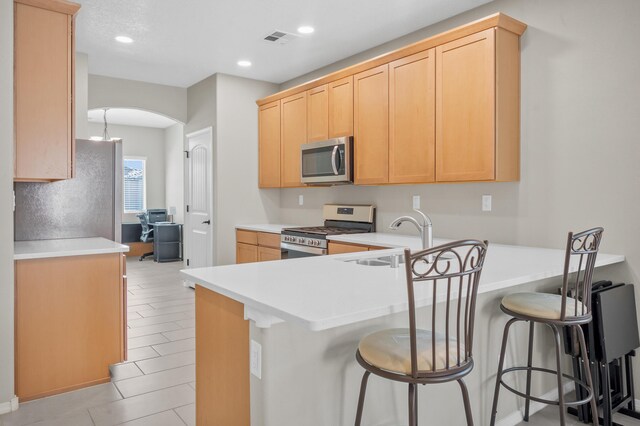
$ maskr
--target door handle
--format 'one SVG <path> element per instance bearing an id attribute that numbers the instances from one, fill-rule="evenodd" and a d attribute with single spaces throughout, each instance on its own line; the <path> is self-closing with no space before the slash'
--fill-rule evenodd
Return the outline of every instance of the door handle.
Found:
<path id="1" fill-rule="evenodd" d="M 203 221 L 202 224 L 205 224 L 210 225 L 211 223 L 211 221 L 209 220 L 205 220 L 207 221 Z"/>
<path id="2" fill-rule="evenodd" d="M 338 175 L 338 167 L 336 164 L 336 155 L 338 151 L 339 147 L 338 146 L 334 146 L 331 157 L 331 164 L 333 171 L 334 175 Z"/>

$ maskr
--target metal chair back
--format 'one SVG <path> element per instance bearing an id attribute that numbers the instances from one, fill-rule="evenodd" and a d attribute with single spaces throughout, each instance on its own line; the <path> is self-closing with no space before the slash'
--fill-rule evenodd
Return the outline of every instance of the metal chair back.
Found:
<path id="1" fill-rule="evenodd" d="M 411 254 L 410 250 L 405 250 L 405 259 L 409 308 L 411 361 L 411 374 L 414 378 L 436 374 L 441 370 L 445 374 L 451 370 L 465 366 L 472 358 L 474 322 L 478 286 L 488 245 L 488 241 L 470 240 L 461 240 Z M 431 334 L 431 371 L 419 371 L 417 359 L 416 315 L 415 306 L 415 290 L 417 285 L 423 286 L 431 284 L 432 288 L 424 287 L 424 291 L 430 292 L 432 299 L 431 317 L 428 321 Z M 437 342 L 439 336 L 445 338 L 445 369 L 437 369 Z"/>
<path id="2" fill-rule="evenodd" d="M 598 227 L 578 233 L 569 232 L 568 237 L 565 258 L 562 292 L 561 321 L 566 321 L 568 317 L 591 316 L 592 277 L 596 259 L 604 228 Z M 578 266 L 574 276 L 572 276 L 572 264 Z"/>

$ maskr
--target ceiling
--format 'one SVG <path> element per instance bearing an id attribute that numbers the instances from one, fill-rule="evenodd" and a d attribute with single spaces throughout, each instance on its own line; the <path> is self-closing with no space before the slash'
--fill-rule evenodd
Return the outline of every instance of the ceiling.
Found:
<path id="1" fill-rule="evenodd" d="M 77 17 L 77 50 L 89 54 L 89 73 L 183 87 L 187 87 L 215 73 L 224 73 L 277 83 L 283 82 L 488 2 L 489 0 L 246 0 L 233 1 L 213 0 L 108 0 L 78 0 L 83 5 Z M 262 39 L 276 30 L 295 33 L 300 25 L 312 25 L 315 29 L 314 34 L 295 37 L 286 45 L 270 44 Z M 113 39 L 119 35 L 126 35 L 134 39 L 133 44 L 120 44 Z M 250 60 L 254 64 L 248 68 L 237 66 L 237 60 Z"/>
<path id="2" fill-rule="evenodd" d="M 113 124 L 157 128 L 164 129 L 177 123 L 178 122 L 159 114 L 142 110 L 126 108 L 109 108 L 107 112 L 107 121 L 108 125 Z M 95 123 L 104 124 L 104 109 L 94 109 L 88 111 L 88 122 Z"/>

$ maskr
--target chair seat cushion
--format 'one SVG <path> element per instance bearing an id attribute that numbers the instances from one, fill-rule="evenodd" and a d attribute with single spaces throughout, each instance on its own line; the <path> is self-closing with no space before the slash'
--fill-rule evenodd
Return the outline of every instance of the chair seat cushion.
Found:
<path id="1" fill-rule="evenodd" d="M 383 330 L 373 333 L 362 339 L 359 344 L 359 353 L 367 363 L 384 370 L 402 374 L 411 374 L 410 330 L 405 328 Z M 433 370 L 432 337 L 432 331 L 416 329 L 417 351 L 418 371 L 425 372 Z M 446 337 L 442 334 L 436 332 L 436 351 L 435 370 L 441 370 L 447 368 L 446 361 Z M 457 366 L 458 358 L 457 343 L 455 339 L 450 339 L 449 348 L 449 368 Z M 461 363 L 465 358 L 464 345 L 460 343 L 460 355 Z"/>
<path id="2" fill-rule="evenodd" d="M 561 318 L 562 296 L 560 295 L 544 293 L 529 292 L 527 293 L 517 293 L 508 295 L 503 298 L 501 303 L 504 307 L 513 312 L 527 316 L 544 319 L 558 320 Z M 567 296 L 566 302 L 567 310 L 567 317 L 576 316 L 575 307 L 576 300 Z M 578 302 L 578 313 L 581 313 L 581 302 Z"/>

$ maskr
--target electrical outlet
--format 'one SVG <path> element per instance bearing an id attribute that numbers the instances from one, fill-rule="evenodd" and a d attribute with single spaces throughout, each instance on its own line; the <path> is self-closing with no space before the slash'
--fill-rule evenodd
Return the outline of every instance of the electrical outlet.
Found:
<path id="1" fill-rule="evenodd" d="M 488 212 L 492 211 L 492 196 L 490 195 L 483 195 L 482 198 L 482 211 Z"/>
<path id="2" fill-rule="evenodd" d="M 303 206 L 304 204 L 304 197 L 303 195 L 299 195 L 298 198 L 298 202 L 299 206 Z"/>
<path id="3" fill-rule="evenodd" d="M 254 340 L 250 340 L 250 372 L 259 379 L 261 379 L 261 353 L 262 349 L 260 344 Z"/>
<path id="4" fill-rule="evenodd" d="M 420 209 L 421 200 L 419 195 L 415 195 L 412 197 L 413 209 Z"/>

